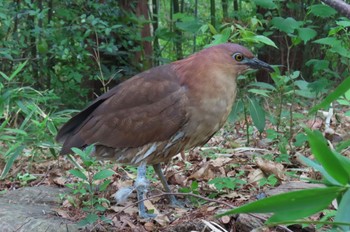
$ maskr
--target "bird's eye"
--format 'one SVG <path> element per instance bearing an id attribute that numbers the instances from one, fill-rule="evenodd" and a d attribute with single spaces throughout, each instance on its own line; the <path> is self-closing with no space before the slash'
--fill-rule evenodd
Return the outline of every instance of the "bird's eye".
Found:
<path id="1" fill-rule="evenodd" d="M 244 58 L 243 54 L 239 53 L 235 53 L 233 56 L 234 59 L 239 62 L 243 60 Z"/>

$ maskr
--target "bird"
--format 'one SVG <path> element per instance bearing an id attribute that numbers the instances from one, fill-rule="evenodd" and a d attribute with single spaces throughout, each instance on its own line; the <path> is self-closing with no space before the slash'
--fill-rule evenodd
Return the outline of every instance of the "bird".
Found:
<path id="1" fill-rule="evenodd" d="M 146 178 L 146 165 L 152 165 L 166 192 L 171 191 L 161 168 L 161 163 L 168 163 L 172 157 L 184 151 L 205 145 L 209 140 L 226 122 L 235 100 L 237 91 L 237 77 L 252 69 L 264 69 L 270 72 L 274 71 L 271 65 L 256 58 L 253 53 L 243 46 L 232 43 L 225 43 L 206 48 L 184 59 L 149 69 L 134 76 L 111 89 L 97 98 L 93 102 L 63 125 L 56 136 L 57 141 L 63 143 L 60 155 L 72 154 L 72 147 L 83 149 L 90 145 L 94 146 L 93 155 L 100 159 L 112 160 L 118 163 L 137 166 L 137 176 L 134 182 L 134 187 L 137 193 L 139 217 L 144 218 L 152 218 L 156 215 L 148 213 L 143 202 L 145 198 L 149 184 Z M 180 204 L 173 195 L 169 195 L 169 202 L 174 205 Z"/>

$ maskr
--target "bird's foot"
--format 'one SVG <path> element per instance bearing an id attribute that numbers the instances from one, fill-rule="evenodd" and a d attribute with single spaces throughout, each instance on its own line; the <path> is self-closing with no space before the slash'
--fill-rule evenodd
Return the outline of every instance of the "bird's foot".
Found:
<path id="1" fill-rule="evenodd" d="M 171 206 L 178 208 L 186 208 L 186 203 L 183 201 L 179 200 L 173 195 L 169 195 L 168 198 Z"/>
<path id="2" fill-rule="evenodd" d="M 156 217 L 158 215 L 156 214 L 155 214 L 144 212 L 139 211 L 139 215 L 141 218 L 148 219 L 152 219 Z"/>

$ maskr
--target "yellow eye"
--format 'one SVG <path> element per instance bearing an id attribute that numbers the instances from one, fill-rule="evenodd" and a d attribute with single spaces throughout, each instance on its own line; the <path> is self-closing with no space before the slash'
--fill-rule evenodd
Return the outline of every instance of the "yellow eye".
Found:
<path id="1" fill-rule="evenodd" d="M 239 62 L 243 60 L 244 58 L 243 54 L 239 53 L 235 53 L 233 56 L 234 59 Z"/>

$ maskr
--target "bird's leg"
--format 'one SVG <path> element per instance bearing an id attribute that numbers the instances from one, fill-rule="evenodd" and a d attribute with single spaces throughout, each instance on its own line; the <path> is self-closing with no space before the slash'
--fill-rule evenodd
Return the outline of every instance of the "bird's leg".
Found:
<path id="1" fill-rule="evenodd" d="M 158 164 L 153 165 L 153 167 L 161 182 L 166 192 L 171 193 L 171 191 L 166 179 L 161 169 L 161 166 L 158 162 Z M 168 199 L 169 199 L 171 205 L 179 207 L 184 207 L 184 204 L 178 200 L 176 198 L 174 195 L 168 195 Z"/>
<path id="2" fill-rule="evenodd" d="M 147 213 L 144 203 L 145 195 L 147 193 L 149 184 L 148 180 L 146 178 L 146 163 L 142 163 L 138 166 L 137 171 L 137 177 L 135 181 L 134 185 L 137 191 L 137 195 L 138 201 L 141 201 L 138 204 L 139 216 L 143 218 L 152 218 L 156 217 L 156 214 L 153 214 Z"/>

